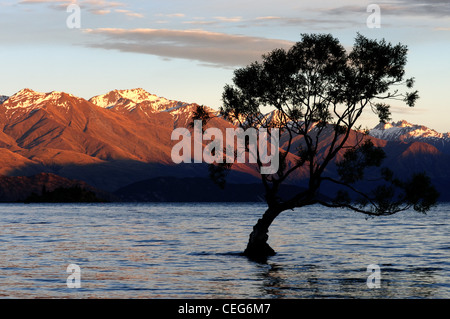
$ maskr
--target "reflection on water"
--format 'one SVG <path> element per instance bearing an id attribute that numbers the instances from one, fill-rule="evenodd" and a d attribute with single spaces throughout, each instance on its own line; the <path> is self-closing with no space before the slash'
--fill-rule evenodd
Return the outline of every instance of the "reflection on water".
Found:
<path id="1" fill-rule="evenodd" d="M 0 297 L 5 298 L 450 298 L 449 224 L 446 217 L 450 210 L 450 205 L 442 205 L 427 215 L 407 213 L 396 216 L 368 219 L 361 215 L 342 210 L 330 210 L 319 207 L 283 213 L 275 222 L 270 231 L 270 244 L 279 252 L 265 264 L 254 263 L 241 256 L 251 228 L 264 210 L 262 204 L 138 204 L 36 205 L 4 204 L 0 207 Z M 66 267 L 73 263 L 81 267 L 81 289 L 68 289 Z M 367 267 L 371 264 L 378 264 L 381 269 L 381 288 L 372 290 L 367 287 Z"/>

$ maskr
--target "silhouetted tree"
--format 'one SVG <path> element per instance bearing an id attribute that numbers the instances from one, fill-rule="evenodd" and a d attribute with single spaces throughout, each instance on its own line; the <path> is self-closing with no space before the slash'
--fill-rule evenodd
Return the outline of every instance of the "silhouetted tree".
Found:
<path id="1" fill-rule="evenodd" d="M 284 148 L 279 153 L 279 170 L 273 175 L 261 175 L 265 190 L 268 208 L 253 228 L 244 255 L 257 259 L 263 259 L 276 253 L 267 243 L 269 227 L 277 216 L 283 211 L 315 204 L 321 204 L 327 207 L 346 208 L 371 216 L 390 215 L 412 208 L 420 212 L 426 212 L 434 205 L 439 195 L 425 174 L 415 174 L 405 182 L 394 177 L 394 173 L 387 168 L 380 166 L 385 156 L 384 151 L 374 145 L 368 136 L 362 133 L 356 125 L 364 110 L 371 109 L 383 123 L 390 118 L 390 106 L 384 102 L 391 100 L 402 100 L 411 108 L 418 97 L 418 92 L 411 90 L 415 79 L 404 79 L 407 56 L 407 47 L 401 44 L 393 45 L 384 41 L 370 40 L 358 33 L 351 51 L 347 52 L 337 39 L 330 35 L 314 34 L 310 35 L 304 34 L 301 40 L 288 50 L 276 49 L 263 56 L 262 62 L 255 62 L 246 67 L 235 70 L 233 79 L 234 85 L 225 85 L 221 115 L 243 128 L 278 128 L 282 135 Z M 278 194 L 281 185 L 296 171 L 301 169 L 308 171 L 309 181 L 305 190 L 286 200 L 281 200 Z M 376 168 L 379 172 L 378 183 L 369 191 L 360 190 L 355 184 L 364 179 L 367 168 Z M 326 181 L 337 185 L 341 188 L 333 198 L 327 199 L 319 194 L 320 185 Z M 263 116 L 262 107 L 276 108 L 276 116 L 271 117 Z M 222 176 L 229 166 L 219 164 L 214 166 L 218 176 Z M 330 163 L 336 163 L 336 175 L 329 174 Z M 289 153 L 296 154 L 296 161 L 288 163 Z M 300 137 L 301 141 L 294 150 L 294 141 Z M 204 113 L 199 112 L 203 120 L 207 120 Z M 400 92 L 401 87 L 405 88 L 410 92 Z M 328 145 L 323 152 L 324 140 Z M 259 169 L 263 165 L 258 161 Z"/>

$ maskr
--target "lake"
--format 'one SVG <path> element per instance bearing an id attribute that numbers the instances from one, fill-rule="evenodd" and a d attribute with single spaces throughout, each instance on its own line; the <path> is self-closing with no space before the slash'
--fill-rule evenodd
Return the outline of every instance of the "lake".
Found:
<path id="1" fill-rule="evenodd" d="M 405 298 L 450 298 L 450 249 L 449 204 L 441 204 L 426 215 L 413 212 L 405 212 L 393 216 L 372 218 L 346 210 L 336 210 L 315 206 L 282 213 L 271 226 L 269 243 L 278 252 L 265 264 L 255 263 L 240 255 L 245 248 L 250 231 L 266 207 L 259 203 L 213 204 L 205 203 L 113 203 L 105 204 L 0 204 L 0 298 L 187 298 Z M 68 264 L 76 264 L 79 268 L 80 288 L 68 288 Z M 369 288 L 368 277 L 374 275 L 367 270 L 369 265 L 378 265 L 377 280 L 369 280 L 379 288 Z"/>

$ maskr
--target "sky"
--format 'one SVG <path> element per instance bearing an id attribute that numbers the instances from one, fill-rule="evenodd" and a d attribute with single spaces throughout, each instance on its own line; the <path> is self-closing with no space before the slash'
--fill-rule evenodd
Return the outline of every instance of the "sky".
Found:
<path id="1" fill-rule="evenodd" d="M 401 43 L 409 47 L 406 77 L 414 77 L 420 98 L 413 109 L 401 103 L 392 103 L 392 117 L 393 121 L 406 120 L 415 124 L 422 124 L 443 133 L 450 131 L 450 100 L 447 94 L 450 88 L 450 0 L 385 0 L 381 1 L 348 0 L 340 1 L 260 0 L 256 1 L 174 0 L 157 1 L 134 0 L 130 1 L 110 0 L 0 0 L 0 95 L 12 95 L 26 87 L 40 92 L 63 91 L 86 99 L 117 89 L 143 88 L 149 92 L 169 99 L 201 104 L 217 109 L 221 106 L 221 98 L 224 86 L 232 83 L 233 71 L 261 59 L 261 55 L 277 48 L 288 48 L 301 39 L 301 33 L 329 33 L 339 39 L 344 46 L 350 48 L 358 32 L 369 38 L 385 40 L 394 44 Z M 377 124 L 376 115 L 365 114 L 360 123 L 370 128 Z M 368 9 L 369 4 L 376 4 L 380 10 L 379 20 L 374 19 L 374 11 Z"/>

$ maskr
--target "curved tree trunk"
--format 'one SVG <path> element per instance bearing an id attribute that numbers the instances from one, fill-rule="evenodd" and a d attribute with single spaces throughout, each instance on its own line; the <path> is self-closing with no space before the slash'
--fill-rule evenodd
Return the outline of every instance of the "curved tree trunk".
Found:
<path id="1" fill-rule="evenodd" d="M 247 247 L 244 252 L 244 255 L 254 260 L 265 261 L 267 257 L 272 256 L 276 254 L 274 250 L 270 246 L 267 242 L 269 236 L 268 235 L 269 228 L 273 221 L 281 212 L 281 210 L 278 210 L 269 208 L 259 220 L 253 228 L 253 230 L 250 235 Z"/>

